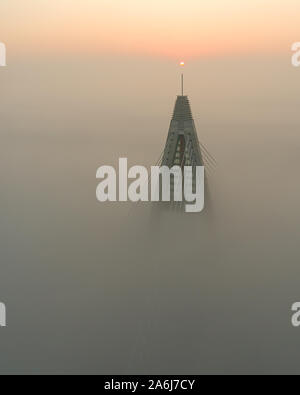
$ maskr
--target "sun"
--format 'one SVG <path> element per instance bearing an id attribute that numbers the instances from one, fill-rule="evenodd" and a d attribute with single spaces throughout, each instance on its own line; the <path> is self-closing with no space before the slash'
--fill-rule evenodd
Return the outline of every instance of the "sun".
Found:
<path id="1" fill-rule="evenodd" d="M 184 60 L 183 62 L 182 60 L 180 63 L 180 66 L 184 66 L 185 64 Z"/>

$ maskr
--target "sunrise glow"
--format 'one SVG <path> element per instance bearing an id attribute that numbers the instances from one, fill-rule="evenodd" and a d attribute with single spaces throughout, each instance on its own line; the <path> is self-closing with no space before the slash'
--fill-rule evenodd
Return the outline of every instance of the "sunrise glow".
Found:
<path id="1" fill-rule="evenodd" d="M 298 38 L 299 26 L 300 2 L 289 0 L 282 2 L 271 0 L 238 1 L 234 0 L 212 0 L 204 2 L 197 0 L 163 0 L 142 1 L 138 0 L 96 0 L 77 0 L 73 2 L 66 0 L 55 0 L 39 2 L 35 0 L 27 0 L 23 2 L 16 0 L 1 0 L 0 7 L 1 40 L 9 45 L 10 49 L 18 53 L 26 50 L 38 53 L 74 53 L 143 55 L 176 59 L 182 55 L 186 60 L 191 58 L 255 53 L 282 53 Z"/>

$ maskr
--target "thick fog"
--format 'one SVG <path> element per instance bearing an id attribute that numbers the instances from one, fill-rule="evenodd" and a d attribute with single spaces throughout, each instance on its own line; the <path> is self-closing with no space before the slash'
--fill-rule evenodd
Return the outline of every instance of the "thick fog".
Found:
<path id="1" fill-rule="evenodd" d="M 7 327 L 0 330 L 0 373 L 200 374 L 205 373 L 299 373 L 300 332 L 291 325 L 291 304 L 300 300 L 299 208 L 300 190 L 298 177 L 300 145 L 299 129 L 300 71 L 291 67 L 288 58 L 230 58 L 192 61 L 186 68 L 185 82 L 200 140 L 216 160 L 217 166 L 209 170 L 208 179 L 210 200 L 203 214 L 181 214 L 156 210 L 151 204 L 99 203 L 96 199 L 96 169 L 102 165 L 117 165 L 119 157 L 127 157 L 130 165 L 154 165 L 163 150 L 175 99 L 180 90 L 179 72 L 172 61 L 156 61 L 145 58 L 110 57 L 81 59 L 58 57 L 54 59 L 10 59 L 9 66 L 0 72 L 0 134 L 1 214 L 0 237 L 0 299 L 7 307 Z"/>

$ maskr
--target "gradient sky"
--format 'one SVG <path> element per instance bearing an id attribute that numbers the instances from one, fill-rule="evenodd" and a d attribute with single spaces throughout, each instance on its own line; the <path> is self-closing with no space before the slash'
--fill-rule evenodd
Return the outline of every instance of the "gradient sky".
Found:
<path id="1" fill-rule="evenodd" d="M 203 374 L 299 374 L 300 332 L 290 325 L 291 305 L 300 298 L 299 232 L 300 70 L 291 66 L 291 42 L 300 41 L 300 0 L 0 0 L 0 40 L 7 45 L 8 67 L 0 69 L 0 114 L 1 126 L 0 163 L 1 199 L 0 300 L 7 303 L 9 326 L 0 336 L 0 374 Z M 176 96 L 181 91 L 178 62 L 182 58 L 187 61 L 184 92 L 189 95 L 199 138 L 216 160 L 218 166 L 207 165 L 211 210 L 203 222 L 196 218 L 158 217 L 145 205 L 99 204 L 96 200 L 96 169 L 102 165 L 117 165 L 119 157 L 129 157 L 130 166 L 137 164 L 148 166 L 156 163 L 164 147 Z"/>
<path id="2" fill-rule="evenodd" d="M 280 53 L 289 50 L 291 43 L 300 40 L 299 18 L 300 10 L 299 0 L 149 0 L 0 0 L 0 40 L 8 44 L 13 52 L 20 53 L 27 51 L 42 52 L 103 53 L 116 53 L 157 55 L 179 59 L 209 55 L 255 53 Z"/>

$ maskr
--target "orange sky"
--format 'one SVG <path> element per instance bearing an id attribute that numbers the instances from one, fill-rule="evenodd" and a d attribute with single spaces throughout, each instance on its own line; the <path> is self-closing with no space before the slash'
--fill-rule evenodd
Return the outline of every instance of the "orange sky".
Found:
<path id="1" fill-rule="evenodd" d="M 120 0 L 0 0 L 0 41 L 4 42 L 15 52 L 31 51 L 40 52 L 111 53 L 142 54 L 170 57 L 177 59 L 211 55 L 271 52 L 284 52 L 289 50 L 292 42 L 300 41 L 300 0 Z"/>

